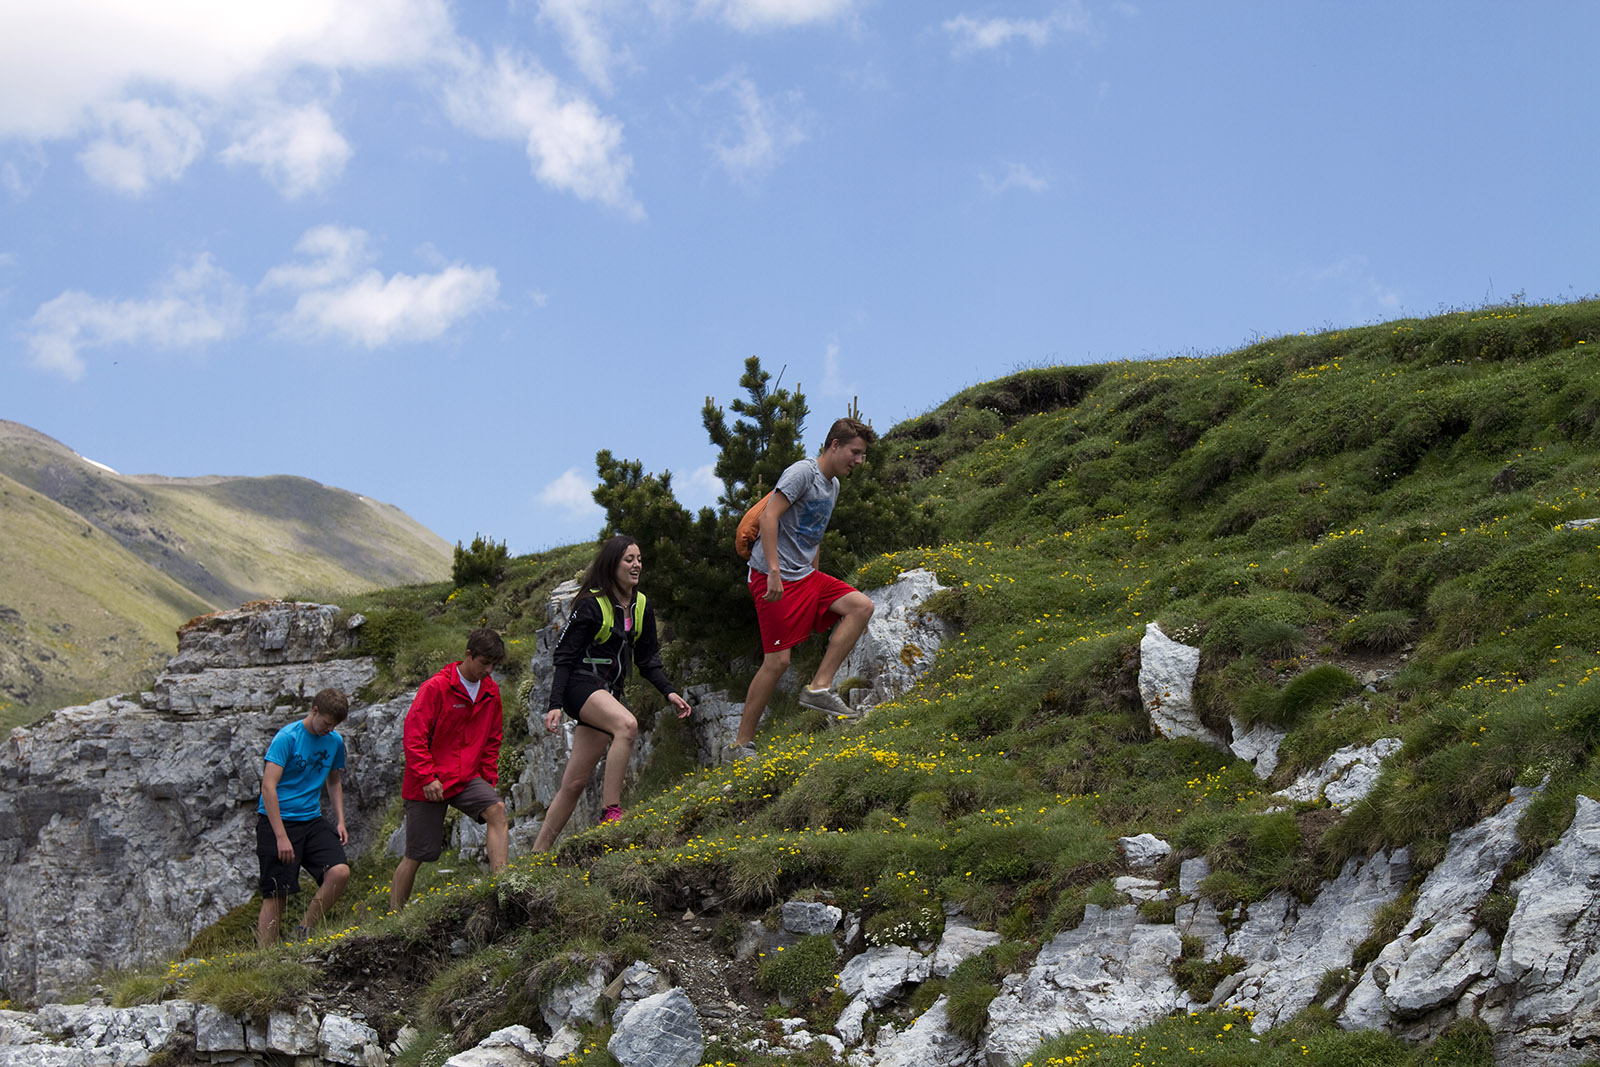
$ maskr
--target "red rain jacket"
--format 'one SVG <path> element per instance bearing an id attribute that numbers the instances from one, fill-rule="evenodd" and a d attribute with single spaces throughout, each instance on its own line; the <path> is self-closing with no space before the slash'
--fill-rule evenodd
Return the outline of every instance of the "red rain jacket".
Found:
<path id="1" fill-rule="evenodd" d="M 499 689 L 491 676 L 481 681 L 476 701 L 471 700 L 458 675 L 458 663 L 451 663 L 421 685 L 404 720 L 403 739 L 405 762 L 402 784 L 403 799 L 425 801 L 423 786 L 437 777 L 447 798 L 460 791 L 472 778 L 481 777 L 493 786 L 498 780 L 497 761 L 502 739 L 503 716 Z"/>

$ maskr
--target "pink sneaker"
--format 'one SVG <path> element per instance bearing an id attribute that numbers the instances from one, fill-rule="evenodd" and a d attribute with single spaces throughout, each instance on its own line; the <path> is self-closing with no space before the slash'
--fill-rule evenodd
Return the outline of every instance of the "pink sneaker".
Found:
<path id="1" fill-rule="evenodd" d="M 603 825 L 610 823 L 618 822 L 622 819 L 623 811 L 619 805 L 606 805 L 599 823 Z"/>

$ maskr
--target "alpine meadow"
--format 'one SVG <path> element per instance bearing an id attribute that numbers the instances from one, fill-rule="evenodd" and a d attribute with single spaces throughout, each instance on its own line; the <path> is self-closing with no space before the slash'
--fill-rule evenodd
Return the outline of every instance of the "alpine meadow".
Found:
<path id="1" fill-rule="evenodd" d="M 734 963 L 742 928 L 796 899 L 830 903 L 856 916 L 866 945 L 929 946 L 957 913 L 998 942 L 870 1012 L 865 1027 L 903 1030 L 942 997 L 951 1032 L 975 1042 L 991 1024 L 991 1005 L 1057 935 L 1129 900 L 1119 839 L 1151 833 L 1173 847 L 1151 875 L 1170 891 L 1139 903 L 1139 922 L 1169 925 L 1188 902 L 1210 904 L 1225 928 L 1273 893 L 1308 902 L 1352 860 L 1408 849 L 1411 881 L 1378 912 L 1348 968 L 1328 971 L 1305 1010 L 1258 1033 L 1247 1010 L 1212 1001 L 1243 961 L 1204 954 L 1187 938 L 1170 974 L 1197 1007 L 1135 1031 L 1061 1033 L 1024 1058 L 1031 1065 L 1495 1064 L 1494 1033 L 1469 1012 L 1425 1038 L 1337 1025 L 1363 970 L 1412 918 L 1422 880 L 1445 859 L 1453 835 L 1522 797 L 1514 856 L 1473 916 L 1496 950 L 1517 902 L 1517 882 L 1562 838 L 1582 797 L 1600 795 L 1600 522 L 1600 460 L 1600 301 L 1512 304 L 1256 342 L 1217 355 L 1031 368 L 965 389 L 932 410 L 887 429 L 843 488 L 821 566 L 866 591 L 922 567 L 945 588 L 921 606 L 951 633 L 917 687 L 840 731 L 781 691 L 759 733 L 756 759 L 706 768 L 656 692 L 636 683 L 629 701 L 658 742 L 615 824 L 572 832 L 553 854 L 517 855 L 497 877 L 430 863 L 405 911 L 389 914 L 387 834 L 400 824 L 399 800 L 363 855 L 333 923 L 311 941 L 256 951 L 251 930 L 256 903 L 241 905 L 171 961 L 108 982 L 120 1004 L 182 997 L 255 1013 L 348 989 L 385 967 L 400 989 L 365 1006 L 386 1044 L 404 1024 L 416 1029 L 398 1063 L 433 1067 L 503 1027 L 539 1019 L 541 998 L 581 974 L 714 956 L 734 987 L 766 1009 L 766 1044 L 708 1025 L 705 1064 L 837 1063 L 826 1044 L 779 1056 L 780 1019 L 829 1034 L 847 1006 L 832 942 L 815 938 Z M 646 458 L 597 457 L 606 528 L 638 537 L 672 676 L 739 695 L 755 666 L 755 625 L 732 544 L 737 518 L 839 413 L 814 413 L 749 360 L 732 414 L 708 399 L 705 427 L 726 458 L 720 506 L 691 515 Z M 365 616 L 358 652 L 378 662 L 366 701 L 399 697 L 453 658 L 470 626 L 495 626 L 509 645 L 503 780 L 511 780 L 543 703 L 527 675 L 553 588 L 577 576 L 592 543 L 508 559 L 492 539 L 458 550 L 454 581 L 337 597 L 343 611 Z M 1139 650 L 1150 626 L 1200 651 L 1193 711 L 1221 739 L 1264 725 L 1283 737 L 1269 777 L 1225 748 L 1157 730 L 1139 690 Z M 1340 750 L 1398 739 L 1369 793 L 1345 805 L 1274 796 Z M 614 1065 L 603 1021 L 561 1063 Z M 1180 864 L 1199 857 L 1210 873 L 1179 894 Z M 796 676 L 821 655 L 815 640 L 796 651 Z"/>

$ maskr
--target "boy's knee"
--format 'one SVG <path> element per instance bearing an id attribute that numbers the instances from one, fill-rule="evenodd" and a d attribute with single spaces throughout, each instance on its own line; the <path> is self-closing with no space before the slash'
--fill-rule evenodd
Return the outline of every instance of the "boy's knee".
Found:
<path id="1" fill-rule="evenodd" d="M 505 804 L 501 802 L 494 805 L 483 812 L 484 823 L 491 827 L 498 828 L 504 826 L 507 821 Z"/>
<path id="2" fill-rule="evenodd" d="M 759 669 L 762 672 L 775 675 L 780 675 L 788 669 L 791 659 L 791 650 L 786 648 L 778 651 L 766 654 Z"/>
<path id="3" fill-rule="evenodd" d="M 348 881 L 351 873 L 350 867 L 346 864 L 338 864 L 326 870 L 323 880 L 323 885 L 331 888 L 335 891 L 341 890 Z"/>

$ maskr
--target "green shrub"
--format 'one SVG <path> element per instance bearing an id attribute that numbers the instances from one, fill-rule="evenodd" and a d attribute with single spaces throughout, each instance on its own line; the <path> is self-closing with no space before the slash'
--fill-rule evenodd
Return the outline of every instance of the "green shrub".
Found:
<path id="1" fill-rule="evenodd" d="M 1387 610 L 1354 617 L 1336 632 L 1335 638 L 1344 649 L 1380 652 L 1394 652 L 1403 648 L 1414 640 L 1417 627 L 1416 619 L 1405 611 Z"/>
<path id="2" fill-rule="evenodd" d="M 793 948 L 785 949 L 780 947 L 767 954 L 758 967 L 758 985 L 764 990 L 796 1002 L 808 1001 L 825 993 L 834 987 L 838 958 L 838 949 L 830 936 L 817 934 L 804 937 Z"/>
<path id="3" fill-rule="evenodd" d="M 1286 659 L 1299 650 L 1305 643 L 1305 636 L 1298 626 L 1274 619 L 1255 619 L 1245 624 L 1240 633 L 1241 650 L 1250 655 L 1269 660 Z"/>
<path id="4" fill-rule="evenodd" d="M 1330 708 L 1340 701 L 1360 691 L 1361 687 L 1357 679 L 1347 671 L 1332 664 L 1319 664 L 1292 679 L 1281 692 L 1279 725 L 1291 726 L 1312 714 Z"/>
<path id="5" fill-rule="evenodd" d="M 504 578 L 509 557 L 506 544 L 477 534 L 469 547 L 464 549 L 459 541 L 455 544 L 452 568 L 452 580 L 457 589 L 486 585 L 493 586 L 499 584 Z"/>

